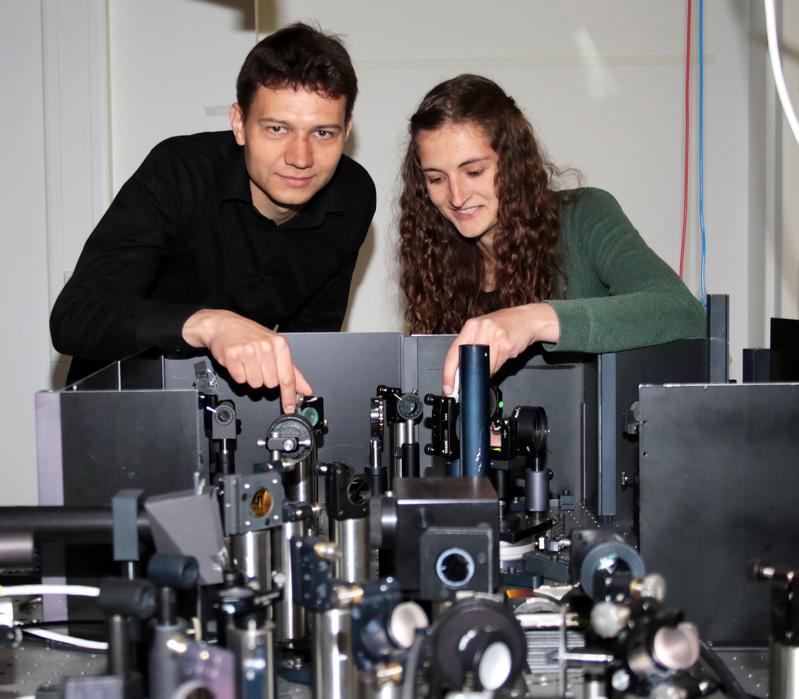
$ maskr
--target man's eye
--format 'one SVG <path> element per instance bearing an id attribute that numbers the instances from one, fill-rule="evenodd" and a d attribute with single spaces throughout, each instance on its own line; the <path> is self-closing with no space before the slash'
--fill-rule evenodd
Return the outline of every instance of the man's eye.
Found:
<path id="1" fill-rule="evenodd" d="M 319 138 L 326 139 L 332 138 L 335 135 L 333 131 L 321 129 L 316 131 L 316 133 Z"/>
<path id="2" fill-rule="evenodd" d="M 271 134 L 281 134 L 285 133 L 285 127 L 277 125 L 270 125 L 266 127 L 267 132 Z"/>

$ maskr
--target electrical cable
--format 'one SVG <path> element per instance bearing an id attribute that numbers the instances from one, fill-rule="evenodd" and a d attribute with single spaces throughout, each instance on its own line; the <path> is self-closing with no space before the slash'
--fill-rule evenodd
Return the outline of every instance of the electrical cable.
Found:
<path id="1" fill-rule="evenodd" d="M 787 91 L 780 58 L 776 24 L 776 15 L 773 0 L 764 0 L 768 48 L 773 77 L 783 111 L 795 138 L 799 143 L 799 123 Z"/>
<path id="2" fill-rule="evenodd" d="M 707 307 L 705 280 L 706 258 L 707 254 L 706 233 L 704 217 L 704 160 L 703 156 L 704 144 L 703 126 L 704 118 L 704 55 L 703 38 L 704 30 L 703 26 L 704 0 L 700 0 L 698 29 L 699 37 L 699 121 L 698 130 L 699 152 L 699 209 L 701 236 L 700 292 L 700 299 L 703 305 Z"/>
<path id="3" fill-rule="evenodd" d="M 71 596 L 94 597 L 98 597 L 100 593 L 100 588 L 91 586 L 75 585 L 41 584 L 29 584 L 31 585 L 0 586 L 0 597 L 9 597 L 39 595 L 50 594 L 59 594 Z"/>
<path id="4" fill-rule="evenodd" d="M 682 280 L 684 276 L 684 270 L 685 248 L 687 232 L 688 197 L 690 150 L 690 88 L 691 44 L 692 4 L 692 0 L 687 0 L 687 21 L 686 54 L 685 85 L 685 125 L 684 148 L 684 177 L 683 200 L 683 215 L 680 254 L 679 275 Z"/>
<path id="5" fill-rule="evenodd" d="M 108 643 L 89 640 L 70 636 L 49 630 L 37 628 L 24 628 L 23 633 L 57 643 L 87 650 L 98 651 L 108 651 Z"/>
<path id="6" fill-rule="evenodd" d="M 43 621 L 36 621 L 15 623 L 15 626 L 19 628 L 23 631 L 32 628 L 63 627 L 69 625 L 81 626 L 84 625 L 91 625 L 104 624 L 106 620 L 99 619 L 65 620 Z"/>

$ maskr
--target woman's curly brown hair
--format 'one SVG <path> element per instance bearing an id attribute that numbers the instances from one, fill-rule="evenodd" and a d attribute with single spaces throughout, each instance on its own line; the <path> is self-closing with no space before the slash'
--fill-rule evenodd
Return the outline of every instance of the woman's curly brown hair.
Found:
<path id="1" fill-rule="evenodd" d="M 420 131 L 432 131 L 451 123 L 468 123 L 478 126 L 486 135 L 498 158 L 496 185 L 499 204 L 498 223 L 494 237 L 495 281 L 501 307 L 510 307 L 551 298 L 560 290 L 561 271 L 558 259 L 559 219 L 560 198 L 551 187 L 551 178 L 559 172 L 541 153 L 531 126 L 513 100 L 494 82 L 484 77 L 466 74 L 441 83 L 427 94 L 409 123 L 410 138 L 401 173 L 403 183 L 399 218 L 401 285 L 406 297 L 406 320 L 410 333 L 457 333 L 467 319 L 485 313 L 480 297 L 484 279 L 484 261 L 475 241 L 461 237 L 455 227 L 442 216 L 429 199 L 417 151 L 416 140 Z"/>

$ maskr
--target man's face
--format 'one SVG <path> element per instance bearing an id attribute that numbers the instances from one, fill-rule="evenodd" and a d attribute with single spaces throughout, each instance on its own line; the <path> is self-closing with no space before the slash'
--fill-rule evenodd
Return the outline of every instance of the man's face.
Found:
<path id="1" fill-rule="evenodd" d="M 345 118 L 345 97 L 333 99 L 304 88 L 295 89 L 290 87 L 272 89 L 259 86 L 245 120 L 241 107 L 237 104 L 232 105 L 230 112 L 231 124 L 237 143 L 243 147 L 253 201 L 259 212 L 278 223 L 285 221 L 299 211 L 331 178 L 337 166 L 351 127 L 351 120 Z"/>

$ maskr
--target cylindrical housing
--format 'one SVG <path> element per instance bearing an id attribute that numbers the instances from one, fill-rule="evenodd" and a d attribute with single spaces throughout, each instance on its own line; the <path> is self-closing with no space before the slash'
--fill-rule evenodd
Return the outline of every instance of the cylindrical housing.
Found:
<path id="1" fill-rule="evenodd" d="M 41 506 L 14 506 L 0 508 L 0 531 L 28 532 L 32 534 L 37 544 L 48 543 L 100 543 L 111 542 L 113 538 L 113 521 L 111 507 Z M 142 512 L 138 518 L 138 530 L 140 540 L 150 541 L 152 539 L 148 517 Z"/>
<path id="2" fill-rule="evenodd" d="M 182 675 L 180 665 L 180 658 L 167 648 L 167 642 L 174 637 L 182 635 L 184 629 L 182 625 L 176 624 L 171 625 L 157 624 L 153 629 L 150 645 L 148 669 L 149 675 L 149 699 L 171 699 L 182 680 Z"/>
<path id="3" fill-rule="evenodd" d="M 401 473 L 403 478 L 416 478 L 420 477 L 420 452 L 418 442 L 404 443 L 401 448 Z"/>
<path id="4" fill-rule="evenodd" d="M 0 533 L 0 567 L 6 568 L 29 567 L 33 567 L 35 556 L 35 548 L 33 531 L 27 530 L 8 530 Z"/>
<path id="5" fill-rule="evenodd" d="M 369 517 L 363 517 L 341 520 L 331 519 L 331 536 L 341 552 L 341 558 L 336 561 L 334 574 L 336 578 L 352 582 L 364 581 L 370 578 L 369 543 Z"/>
<path id="6" fill-rule="evenodd" d="M 799 696 L 799 647 L 787 645 L 773 641 L 770 645 L 770 670 L 769 693 L 770 699 L 791 699 Z"/>
<path id="7" fill-rule="evenodd" d="M 357 679 L 356 666 L 352 659 L 352 642 L 351 615 L 349 611 L 335 609 L 325 612 L 314 612 L 313 617 L 313 699 L 351 699 L 357 696 Z"/>
<path id="8" fill-rule="evenodd" d="M 128 626 L 126 618 L 119 614 L 109 616 L 107 623 L 108 629 L 108 674 L 120 677 L 127 677 L 131 670 L 131 644 L 128 634 Z"/>
<path id="9" fill-rule="evenodd" d="M 314 444 L 308 457 L 292 463 L 291 467 L 286 470 L 283 480 L 285 491 L 285 501 L 311 503 L 317 501 L 316 484 L 312 466 L 316 461 L 316 448 Z"/>
<path id="10" fill-rule="evenodd" d="M 485 345 L 461 345 L 460 350 L 460 418 L 461 452 L 460 460 L 463 477 L 482 477 L 488 474 L 490 446 L 489 413 L 489 348 Z"/>
<path id="11" fill-rule="evenodd" d="M 294 595 L 293 574 L 291 564 L 291 539 L 304 539 L 311 534 L 311 518 L 305 518 L 294 521 L 285 521 L 283 526 L 271 529 L 273 566 L 276 573 L 283 577 L 283 589 L 281 598 L 275 602 L 275 613 L 277 641 L 282 645 L 293 646 L 308 639 L 308 629 L 307 612 L 302 606 L 296 603 Z"/>
<path id="12" fill-rule="evenodd" d="M 525 481 L 526 511 L 534 513 L 546 513 L 549 508 L 549 480 L 547 470 L 541 470 L 527 469 L 525 473 Z"/>
<path id="13" fill-rule="evenodd" d="M 390 443 L 392 464 L 391 482 L 396 478 L 403 478 L 402 469 L 402 445 L 410 441 L 407 432 L 407 424 L 404 422 L 393 422 L 391 425 L 391 439 Z"/>
<path id="14" fill-rule="evenodd" d="M 277 678 L 275 670 L 275 657 L 273 635 L 273 623 L 264 621 L 258 622 L 253 618 L 235 622 L 227 631 L 227 647 L 234 653 L 237 664 L 237 698 L 257 697 L 261 699 L 277 699 Z"/>
<path id="15" fill-rule="evenodd" d="M 234 567 L 243 574 L 247 582 L 256 581 L 261 592 L 266 592 L 272 589 L 272 571 L 271 536 L 268 529 L 229 536 L 230 552 Z"/>

